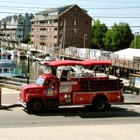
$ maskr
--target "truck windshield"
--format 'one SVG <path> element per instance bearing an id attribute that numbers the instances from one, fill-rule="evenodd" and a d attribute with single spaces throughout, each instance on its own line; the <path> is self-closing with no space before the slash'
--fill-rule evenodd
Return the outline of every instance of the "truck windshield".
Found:
<path id="1" fill-rule="evenodd" d="M 41 77 L 38 77 L 36 81 L 36 85 L 37 84 L 41 86 L 43 86 L 45 79 Z"/>

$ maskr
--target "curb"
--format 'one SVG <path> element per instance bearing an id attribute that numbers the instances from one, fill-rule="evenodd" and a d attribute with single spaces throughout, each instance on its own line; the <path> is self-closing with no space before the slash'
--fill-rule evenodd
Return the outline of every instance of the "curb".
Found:
<path id="1" fill-rule="evenodd" d="M 0 110 L 3 109 L 5 109 L 17 107 L 21 107 L 21 105 L 19 104 L 14 104 L 10 105 L 2 105 L 0 106 Z"/>
<path id="2" fill-rule="evenodd" d="M 126 102 L 122 103 L 115 103 L 111 105 L 140 105 L 140 102 Z"/>
<path id="3" fill-rule="evenodd" d="M 17 107 L 22 107 L 22 105 L 20 104 L 13 104 L 11 105 L 2 105 L 0 106 L 0 110 L 5 109 Z M 126 103 L 121 103 L 111 104 L 114 105 L 140 105 L 140 102 L 130 102 Z"/>

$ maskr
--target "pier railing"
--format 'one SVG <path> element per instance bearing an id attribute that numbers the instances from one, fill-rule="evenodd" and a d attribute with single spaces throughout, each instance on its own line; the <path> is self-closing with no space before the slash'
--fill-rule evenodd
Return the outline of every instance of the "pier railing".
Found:
<path id="1" fill-rule="evenodd" d="M 12 77 L 0 76 L 0 86 L 3 87 L 8 87 L 13 88 L 20 89 L 21 86 L 25 84 L 27 84 L 27 79 L 19 78 Z M 35 83 L 35 80 L 29 80 L 29 83 Z"/>

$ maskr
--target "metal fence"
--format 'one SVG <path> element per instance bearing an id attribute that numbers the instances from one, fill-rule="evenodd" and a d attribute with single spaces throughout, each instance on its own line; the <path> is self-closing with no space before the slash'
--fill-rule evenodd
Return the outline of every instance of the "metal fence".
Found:
<path id="1" fill-rule="evenodd" d="M 0 85 L 5 87 L 9 86 L 10 87 L 17 87 L 19 89 L 23 84 L 27 84 L 27 79 L 20 78 L 8 77 L 4 76 L 0 76 Z M 35 80 L 29 80 L 29 83 L 35 83 Z"/>

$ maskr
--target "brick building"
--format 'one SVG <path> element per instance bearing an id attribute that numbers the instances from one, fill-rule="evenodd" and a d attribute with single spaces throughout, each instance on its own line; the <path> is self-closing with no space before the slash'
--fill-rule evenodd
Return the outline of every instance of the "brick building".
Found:
<path id="1" fill-rule="evenodd" d="M 74 46 L 80 48 L 90 48 L 91 42 L 91 33 L 92 23 L 92 19 L 87 13 L 87 11 L 81 8 L 77 5 L 68 5 L 66 6 L 53 8 L 42 11 L 36 13 L 35 16 L 36 17 L 31 20 L 31 35 L 32 33 L 31 42 L 31 50 L 34 50 L 40 52 L 48 53 L 49 51 L 50 50 L 54 50 L 55 46 L 59 47 L 62 51 L 65 47 Z"/>

